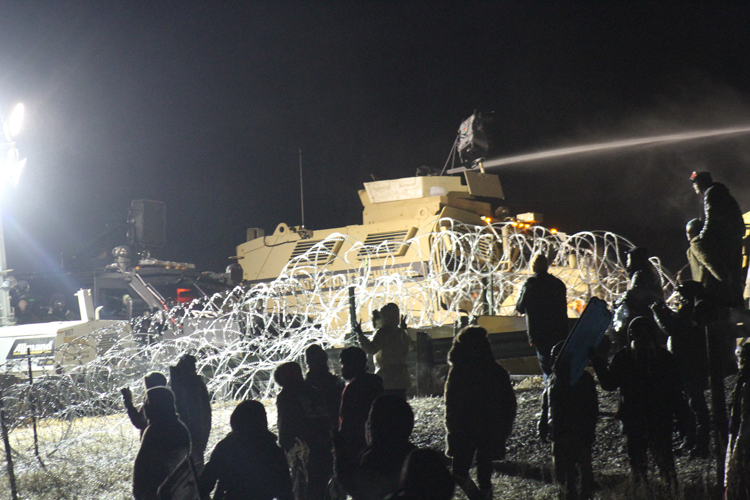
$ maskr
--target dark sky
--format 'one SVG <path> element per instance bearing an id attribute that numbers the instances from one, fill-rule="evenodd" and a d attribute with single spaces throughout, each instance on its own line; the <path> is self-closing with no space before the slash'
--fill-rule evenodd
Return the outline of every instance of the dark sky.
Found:
<path id="1" fill-rule="evenodd" d="M 361 208 L 356 192 L 372 172 L 387 178 L 410 176 L 421 165 L 442 167 L 461 122 L 476 109 L 496 111 L 498 134 L 492 147 L 501 156 L 629 137 L 750 124 L 750 8 L 712 2 L 702 6 L 661 3 L 601 2 L 563 5 L 540 2 L 437 3 L 399 2 L 53 2 L 0 2 L 0 111 L 7 114 L 17 100 L 27 105 L 27 126 L 17 143 L 29 164 L 17 192 L 6 186 L 1 203 L 10 267 L 25 270 L 54 268 L 61 252 L 72 251 L 111 225 L 123 221 L 131 198 L 164 200 L 168 215 L 168 244 L 157 257 L 194 262 L 203 268 L 221 271 L 250 226 L 272 231 L 278 222 L 300 224 L 297 148 L 304 149 L 306 225 L 313 230 L 361 222 Z M 750 136 L 508 167 L 499 172 L 512 213 L 545 212 L 547 224 L 568 232 L 611 229 L 664 257 L 673 269 L 682 265 L 685 221 L 700 214 L 700 205 L 687 179 L 692 169 L 711 170 L 716 180 L 728 183 L 744 211 L 750 210 Z"/>

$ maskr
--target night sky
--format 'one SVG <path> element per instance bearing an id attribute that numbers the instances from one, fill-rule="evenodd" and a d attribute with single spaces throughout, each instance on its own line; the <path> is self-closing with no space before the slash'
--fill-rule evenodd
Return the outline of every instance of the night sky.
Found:
<path id="1" fill-rule="evenodd" d="M 54 2 L 0 2 L 0 111 L 7 116 L 17 100 L 27 104 L 27 123 L 17 145 L 29 162 L 18 191 L 6 186 L 1 201 L 9 267 L 26 272 L 55 270 L 62 253 L 74 252 L 109 226 L 124 221 L 131 198 L 159 199 L 167 204 L 168 244 L 156 257 L 193 262 L 207 270 L 222 271 L 250 226 L 272 231 L 278 223 L 300 224 L 298 149 L 304 150 L 306 227 L 314 229 L 361 223 L 361 207 L 356 191 L 372 172 L 384 178 L 410 177 L 420 165 L 442 168 L 461 122 L 476 109 L 496 112 L 493 156 L 505 156 L 588 143 L 674 132 L 750 125 L 750 8 L 710 2 L 702 7 L 680 3 L 585 2 L 580 5 L 533 2 L 446 3 L 388 2 L 191 2 Z M 564 231 L 611 230 L 663 257 L 673 272 L 684 264 L 684 224 L 702 211 L 688 179 L 692 170 L 711 170 L 716 180 L 727 183 L 745 212 L 750 210 L 750 135 L 725 139 L 511 166 L 499 171 L 511 213 L 543 212 L 546 225 Z"/>

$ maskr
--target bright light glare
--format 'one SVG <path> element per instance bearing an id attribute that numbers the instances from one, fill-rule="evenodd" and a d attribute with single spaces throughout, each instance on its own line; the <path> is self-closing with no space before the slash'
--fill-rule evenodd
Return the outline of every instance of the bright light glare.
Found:
<path id="1" fill-rule="evenodd" d="M 13 110 L 10 116 L 8 124 L 8 130 L 11 136 L 16 136 L 20 131 L 22 126 L 25 113 L 25 109 L 23 103 L 18 103 Z"/>
<path id="2" fill-rule="evenodd" d="M 21 176 L 26 165 L 26 159 L 20 160 L 18 158 L 18 150 L 12 147 L 8 152 L 6 162 L 3 168 L 2 174 L 13 187 L 14 189 L 17 188 Z"/>

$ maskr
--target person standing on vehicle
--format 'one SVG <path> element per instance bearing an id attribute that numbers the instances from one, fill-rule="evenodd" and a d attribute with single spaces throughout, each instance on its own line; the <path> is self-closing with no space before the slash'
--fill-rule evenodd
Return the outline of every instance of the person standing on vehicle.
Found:
<path id="1" fill-rule="evenodd" d="M 552 372 L 552 365 L 550 357 L 550 351 L 555 344 L 566 339 L 568 334 L 567 297 L 566 285 L 559 279 L 548 273 L 548 259 L 541 253 L 536 253 L 531 260 L 531 267 L 534 273 L 522 286 L 516 306 L 517 311 L 526 316 L 527 330 L 529 343 L 536 348 L 539 361 L 545 380 Z"/>

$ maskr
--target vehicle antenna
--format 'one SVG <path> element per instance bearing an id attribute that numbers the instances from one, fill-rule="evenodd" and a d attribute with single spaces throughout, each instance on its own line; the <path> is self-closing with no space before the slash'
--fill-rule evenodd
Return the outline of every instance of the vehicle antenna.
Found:
<path id="1" fill-rule="evenodd" d="M 300 187 L 301 209 L 301 226 L 304 230 L 305 226 L 304 205 L 304 199 L 303 176 L 302 151 L 301 147 L 299 150 L 299 161 L 300 183 Z"/>

